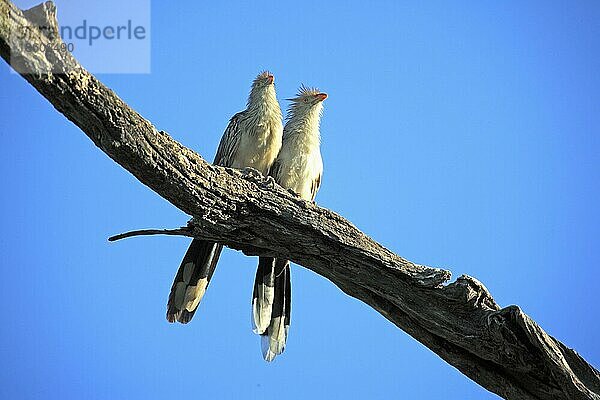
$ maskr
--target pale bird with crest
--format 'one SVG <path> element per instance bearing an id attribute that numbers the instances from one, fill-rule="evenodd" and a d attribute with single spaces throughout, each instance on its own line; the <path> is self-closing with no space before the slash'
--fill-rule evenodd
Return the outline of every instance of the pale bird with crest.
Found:
<path id="1" fill-rule="evenodd" d="M 281 148 L 283 131 L 282 114 L 276 95 L 273 74 L 265 70 L 254 79 L 245 110 L 237 113 L 231 119 L 220 141 L 213 164 L 221 166 L 241 169 L 250 167 L 267 176 L 273 163 Z M 168 301 L 166 318 L 170 322 L 188 323 L 194 315 L 206 291 L 215 269 L 223 247 L 221 244 L 194 238 L 185 255 L 173 283 Z"/>
<path id="2" fill-rule="evenodd" d="M 313 201 L 320 186 L 323 169 L 320 147 L 320 122 L 323 109 L 323 102 L 328 96 L 317 89 L 301 86 L 297 96 L 291 99 L 283 134 L 283 145 L 268 174 L 280 185 L 295 192 L 298 196 L 307 201 Z M 267 361 L 271 361 L 285 349 L 291 318 L 291 278 L 290 261 L 283 259 L 260 256 L 255 280 L 252 303 L 252 313 L 253 331 L 261 335 L 263 357 Z"/>

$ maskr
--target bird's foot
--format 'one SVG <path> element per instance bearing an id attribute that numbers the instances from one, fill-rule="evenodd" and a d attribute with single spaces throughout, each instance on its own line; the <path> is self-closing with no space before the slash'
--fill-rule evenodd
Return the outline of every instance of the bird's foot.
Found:
<path id="1" fill-rule="evenodd" d="M 271 176 L 267 176 L 265 182 L 264 181 L 264 186 L 271 189 L 274 189 L 276 185 L 276 183 L 275 179 Z"/>
<path id="2" fill-rule="evenodd" d="M 242 174 L 255 180 L 259 180 L 264 177 L 261 172 L 254 168 L 250 167 L 246 167 L 242 170 Z"/>

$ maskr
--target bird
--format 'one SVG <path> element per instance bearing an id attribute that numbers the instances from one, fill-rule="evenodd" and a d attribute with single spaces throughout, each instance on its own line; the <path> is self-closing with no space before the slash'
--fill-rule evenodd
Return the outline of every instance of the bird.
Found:
<path id="1" fill-rule="evenodd" d="M 231 118 L 220 141 L 213 164 L 237 169 L 252 168 L 266 177 L 282 145 L 283 126 L 281 109 L 276 94 L 273 73 L 264 70 L 253 81 L 245 110 L 237 113 Z M 169 322 L 188 323 L 193 317 L 206 291 L 216 267 L 223 245 L 217 243 L 194 238 L 181 263 L 172 285 L 168 300 L 166 317 Z"/>
<path id="2" fill-rule="evenodd" d="M 279 185 L 295 193 L 304 200 L 313 202 L 320 187 L 323 170 L 323 164 L 320 149 L 320 122 L 323 110 L 323 102 L 328 95 L 316 89 L 301 85 L 297 95 L 291 100 L 284 127 L 282 148 L 270 169 L 269 174 Z M 259 261 L 253 289 L 252 308 L 253 331 L 261 336 L 261 346 L 264 359 L 269 362 L 284 351 L 288 334 L 291 316 L 291 272 L 289 260 L 269 257 L 259 257 Z"/>

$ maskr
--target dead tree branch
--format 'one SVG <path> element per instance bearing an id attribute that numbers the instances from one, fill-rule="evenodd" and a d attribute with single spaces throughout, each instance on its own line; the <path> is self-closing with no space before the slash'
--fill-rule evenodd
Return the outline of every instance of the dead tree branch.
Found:
<path id="1" fill-rule="evenodd" d="M 287 258 L 329 279 L 349 295 L 362 300 L 477 383 L 507 399 L 600 399 L 600 373 L 574 351 L 550 336 L 516 306 L 500 308 L 485 287 L 474 278 L 463 276 L 448 285 L 450 271 L 418 265 L 401 258 L 368 237 L 336 213 L 303 201 L 251 171 L 242 172 L 210 165 L 194 152 L 175 141 L 166 133 L 157 129 L 87 71 L 68 53 L 47 45 L 44 51 L 32 51 L 10 34 L 22 28 L 33 28 L 34 39 L 44 44 L 60 43 L 54 5 L 49 2 L 23 12 L 7 0 L 0 0 L 0 54 L 8 62 L 60 112 L 76 125 L 105 153 L 139 180 L 178 208 L 195 217 L 191 225 L 192 235 L 216 241 L 249 254 L 271 254 Z M 44 33 L 34 30 L 39 24 L 52 28 Z"/>
<path id="2" fill-rule="evenodd" d="M 112 236 L 107 239 L 111 242 L 121 240 L 127 238 L 138 236 L 163 235 L 186 236 L 193 237 L 193 229 L 186 227 L 182 227 L 175 229 L 150 229 L 136 230 L 123 233 Z"/>

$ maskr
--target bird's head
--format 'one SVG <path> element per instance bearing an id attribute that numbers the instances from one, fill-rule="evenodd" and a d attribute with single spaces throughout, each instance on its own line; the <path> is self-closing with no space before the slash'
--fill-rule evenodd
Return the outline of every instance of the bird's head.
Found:
<path id="1" fill-rule="evenodd" d="M 247 105 L 249 109 L 256 110 L 275 110 L 280 115 L 279 103 L 277 102 L 274 81 L 274 75 L 268 71 L 264 71 L 255 78 L 253 82 Z"/>
<path id="2" fill-rule="evenodd" d="M 320 121 L 323 109 L 323 101 L 327 98 L 327 94 L 315 88 L 310 88 L 302 85 L 294 98 L 288 99 L 291 103 L 288 110 L 286 128 L 284 128 L 284 136 L 286 131 L 293 132 L 314 133 L 318 139 L 319 135 L 319 129 Z"/>
<path id="3" fill-rule="evenodd" d="M 329 96 L 325 93 L 320 91 L 316 88 L 312 88 L 302 85 L 301 86 L 296 97 L 287 99 L 292 102 L 291 107 L 299 109 L 299 108 L 308 109 L 315 107 L 321 107 L 323 101 Z"/>
<path id="4" fill-rule="evenodd" d="M 271 72 L 267 71 L 263 71 L 254 79 L 253 84 L 253 89 L 256 89 L 267 88 L 274 85 L 274 80 L 275 80 L 274 76 Z"/>

